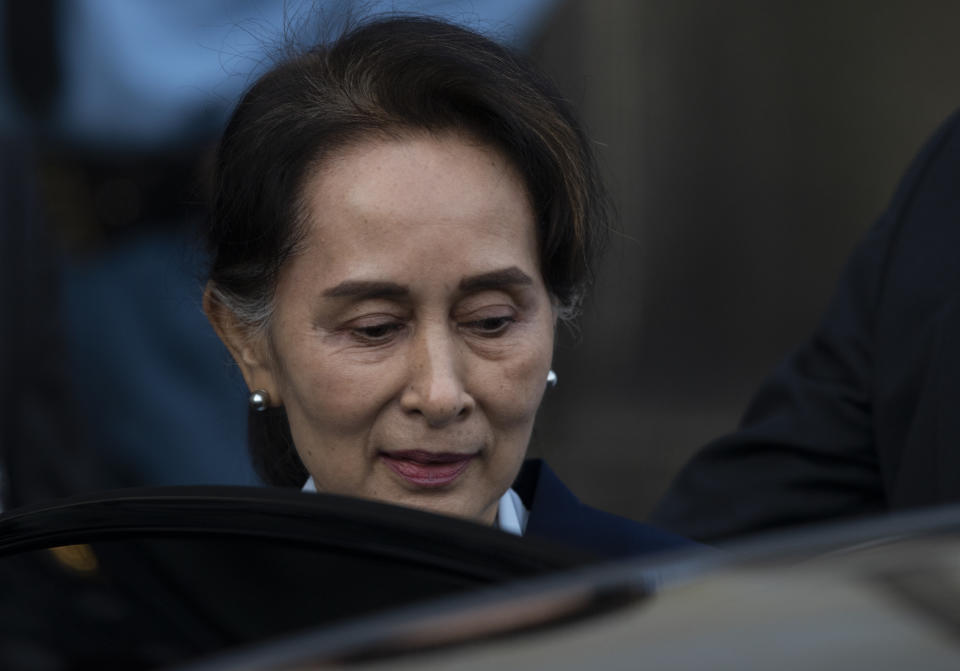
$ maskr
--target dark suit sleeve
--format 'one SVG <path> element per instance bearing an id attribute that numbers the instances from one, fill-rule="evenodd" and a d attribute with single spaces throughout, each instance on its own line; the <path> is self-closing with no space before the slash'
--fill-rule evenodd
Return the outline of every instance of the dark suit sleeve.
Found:
<path id="1" fill-rule="evenodd" d="M 877 451 L 875 428 L 876 329 L 878 312 L 885 290 L 885 271 L 901 232 L 903 215 L 921 184 L 928 166 L 956 125 L 956 114 L 935 135 L 911 165 L 889 207 L 849 258 L 833 298 L 814 335 L 775 370 L 756 393 L 737 431 L 708 445 L 685 466 L 652 516 L 654 523 L 692 538 L 715 542 L 739 535 L 831 518 L 861 515 L 886 509 L 888 504 Z"/>

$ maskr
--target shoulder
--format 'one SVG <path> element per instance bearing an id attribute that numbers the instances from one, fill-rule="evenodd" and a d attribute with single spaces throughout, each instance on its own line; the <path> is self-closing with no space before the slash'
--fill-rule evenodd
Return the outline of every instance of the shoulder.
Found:
<path id="1" fill-rule="evenodd" d="M 560 480 L 542 460 L 527 460 L 513 486 L 530 512 L 525 535 L 567 545 L 607 558 L 634 556 L 697 546 L 694 542 L 658 528 L 599 510 L 583 504 Z"/>

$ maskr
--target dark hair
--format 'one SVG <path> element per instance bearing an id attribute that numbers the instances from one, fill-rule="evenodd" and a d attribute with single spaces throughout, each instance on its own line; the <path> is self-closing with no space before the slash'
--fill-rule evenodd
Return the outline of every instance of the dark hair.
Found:
<path id="1" fill-rule="evenodd" d="M 570 108 L 554 86 L 521 57 L 493 41 L 464 28 L 424 17 L 395 17 L 364 22 L 332 42 L 287 60 L 260 77 L 239 102 L 220 142 L 213 179 L 213 205 L 207 239 L 211 295 L 251 329 L 265 329 L 270 319 L 276 282 L 287 257 L 296 250 L 304 233 L 303 182 L 329 154 L 373 135 L 393 136 L 407 132 L 463 132 L 500 149 L 512 162 L 528 188 L 536 217 L 540 267 L 546 286 L 565 320 L 574 316 L 591 276 L 591 262 L 606 231 L 606 203 L 590 144 Z M 307 475 L 295 456 L 285 417 L 251 422 L 251 451 L 257 471 L 271 484 L 299 484 Z"/>

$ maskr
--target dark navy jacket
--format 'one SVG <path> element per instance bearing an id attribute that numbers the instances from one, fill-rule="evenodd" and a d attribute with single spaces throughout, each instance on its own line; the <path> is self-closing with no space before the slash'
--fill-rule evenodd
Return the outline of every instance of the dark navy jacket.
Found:
<path id="1" fill-rule="evenodd" d="M 935 134 L 911 165 L 887 210 L 852 255 L 831 304 L 814 335 L 770 376 L 753 400 L 738 431 L 709 445 L 686 466 L 653 516 L 654 522 L 693 538 L 714 541 L 741 534 L 800 523 L 960 501 L 960 111 Z"/>
<path id="2" fill-rule="evenodd" d="M 668 532 L 592 508 L 581 503 L 542 460 L 527 460 L 513 486 L 530 514 L 524 536 L 543 539 L 587 552 L 601 558 L 618 558 L 692 547 L 698 544 Z"/>

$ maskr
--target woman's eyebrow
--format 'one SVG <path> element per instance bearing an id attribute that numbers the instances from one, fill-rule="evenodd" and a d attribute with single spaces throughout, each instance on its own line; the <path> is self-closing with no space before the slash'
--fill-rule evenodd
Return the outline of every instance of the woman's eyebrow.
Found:
<path id="1" fill-rule="evenodd" d="M 460 281 L 459 288 L 462 292 L 470 292 L 501 289 L 511 286 L 526 286 L 534 284 L 532 278 L 515 266 L 465 278 Z"/>
<path id="2" fill-rule="evenodd" d="M 409 295 L 409 288 L 393 282 L 379 281 L 347 280 L 323 291 L 323 297 L 341 298 L 345 297 L 358 299 L 391 298 L 405 297 Z M 507 268 L 464 278 L 459 282 L 459 289 L 463 292 L 471 292 L 487 290 L 500 289 L 510 286 L 527 286 L 533 283 L 532 278 L 517 267 Z"/>
<path id="3" fill-rule="evenodd" d="M 409 294 L 408 288 L 394 282 L 348 280 L 325 290 L 322 295 L 326 297 L 340 298 L 344 297 L 360 299 L 391 298 L 404 297 Z"/>

